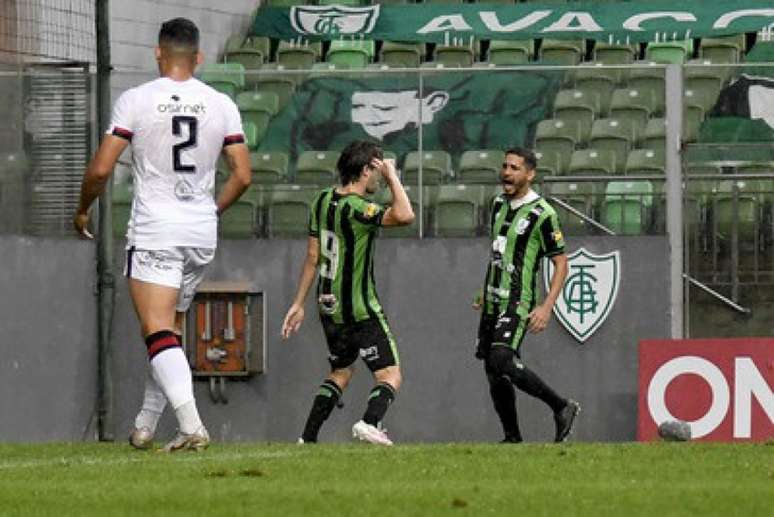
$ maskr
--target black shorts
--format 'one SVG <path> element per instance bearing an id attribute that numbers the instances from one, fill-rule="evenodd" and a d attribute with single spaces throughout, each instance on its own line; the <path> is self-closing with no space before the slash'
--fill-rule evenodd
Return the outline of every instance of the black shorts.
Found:
<path id="1" fill-rule="evenodd" d="M 321 321 L 326 338 L 329 351 L 329 362 L 333 370 L 350 367 L 359 355 L 372 372 L 391 366 L 399 365 L 399 358 L 396 344 L 385 320 L 381 318 L 365 320 L 351 324 L 337 324 L 329 316 L 321 316 Z"/>
<path id="2" fill-rule="evenodd" d="M 486 356 L 493 345 L 506 346 L 514 350 L 516 356 L 520 358 L 520 346 L 525 336 L 528 320 L 519 316 L 514 312 L 497 315 L 482 314 L 479 326 L 477 340 L 477 355 Z"/>

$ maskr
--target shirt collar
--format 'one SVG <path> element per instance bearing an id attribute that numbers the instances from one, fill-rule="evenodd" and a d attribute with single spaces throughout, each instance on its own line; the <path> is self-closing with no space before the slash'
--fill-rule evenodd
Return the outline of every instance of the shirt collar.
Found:
<path id="1" fill-rule="evenodd" d="M 510 199 L 510 205 L 511 209 L 515 210 L 526 204 L 530 203 L 539 198 L 539 195 L 535 191 L 530 188 L 526 194 L 520 198 L 516 199 Z"/>

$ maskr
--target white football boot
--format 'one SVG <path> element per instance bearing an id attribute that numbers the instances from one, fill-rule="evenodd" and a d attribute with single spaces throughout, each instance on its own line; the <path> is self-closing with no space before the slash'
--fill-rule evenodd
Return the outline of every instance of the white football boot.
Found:
<path id="1" fill-rule="evenodd" d="M 147 427 L 142 427 L 138 428 L 132 428 L 129 437 L 129 442 L 132 447 L 143 450 L 151 447 L 154 439 L 154 433 Z"/>
<path id="2" fill-rule="evenodd" d="M 354 424 L 352 429 L 353 437 L 359 440 L 374 444 L 389 446 L 393 446 L 393 443 L 385 432 L 372 425 L 371 425 L 361 420 Z"/>

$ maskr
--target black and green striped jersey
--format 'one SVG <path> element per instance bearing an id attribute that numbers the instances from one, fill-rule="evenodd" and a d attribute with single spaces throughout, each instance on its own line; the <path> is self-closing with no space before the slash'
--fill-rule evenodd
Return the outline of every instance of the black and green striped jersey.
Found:
<path id="1" fill-rule="evenodd" d="M 513 201 L 500 194 L 494 199 L 491 210 L 491 227 L 492 245 L 490 261 L 487 269 L 484 292 L 484 314 L 498 314 L 515 311 L 520 317 L 526 317 L 535 305 L 536 289 L 536 281 L 541 259 L 545 256 L 549 257 L 564 253 L 564 241 L 555 210 L 542 198 L 530 190 L 525 199 Z"/>
<path id="2" fill-rule="evenodd" d="M 382 309 L 376 293 L 373 269 L 375 242 L 384 212 L 383 207 L 356 194 L 343 195 L 336 192 L 334 187 L 322 191 L 315 197 L 311 209 L 309 223 L 309 235 L 319 238 L 319 279 L 317 289 L 318 299 L 321 313 L 328 315 L 337 323 L 351 323 L 381 317 Z"/>

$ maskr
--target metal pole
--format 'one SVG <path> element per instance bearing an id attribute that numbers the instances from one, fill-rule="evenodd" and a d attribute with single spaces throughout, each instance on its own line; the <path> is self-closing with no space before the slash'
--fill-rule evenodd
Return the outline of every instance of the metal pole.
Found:
<path id="1" fill-rule="evenodd" d="M 113 309 L 115 296 L 113 262 L 112 203 L 112 176 L 99 200 L 99 219 L 97 235 L 98 313 L 98 401 L 97 405 L 98 439 L 102 441 L 113 441 L 113 392 L 111 362 L 111 336 Z M 108 125 L 110 117 L 110 83 L 111 63 L 109 29 L 109 0 L 96 0 L 95 7 L 97 50 L 97 133 L 100 137 L 102 132 Z"/>
<path id="2" fill-rule="evenodd" d="M 684 262 L 682 194 L 681 138 L 683 119 L 683 81 L 682 66 L 675 64 L 666 65 L 665 85 L 666 103 L 666 187 L 667 231 L 670 247 L 670 329 L 672 339 L 681 339 L 684 334 L 684 286 L 683 282 Z"/>

